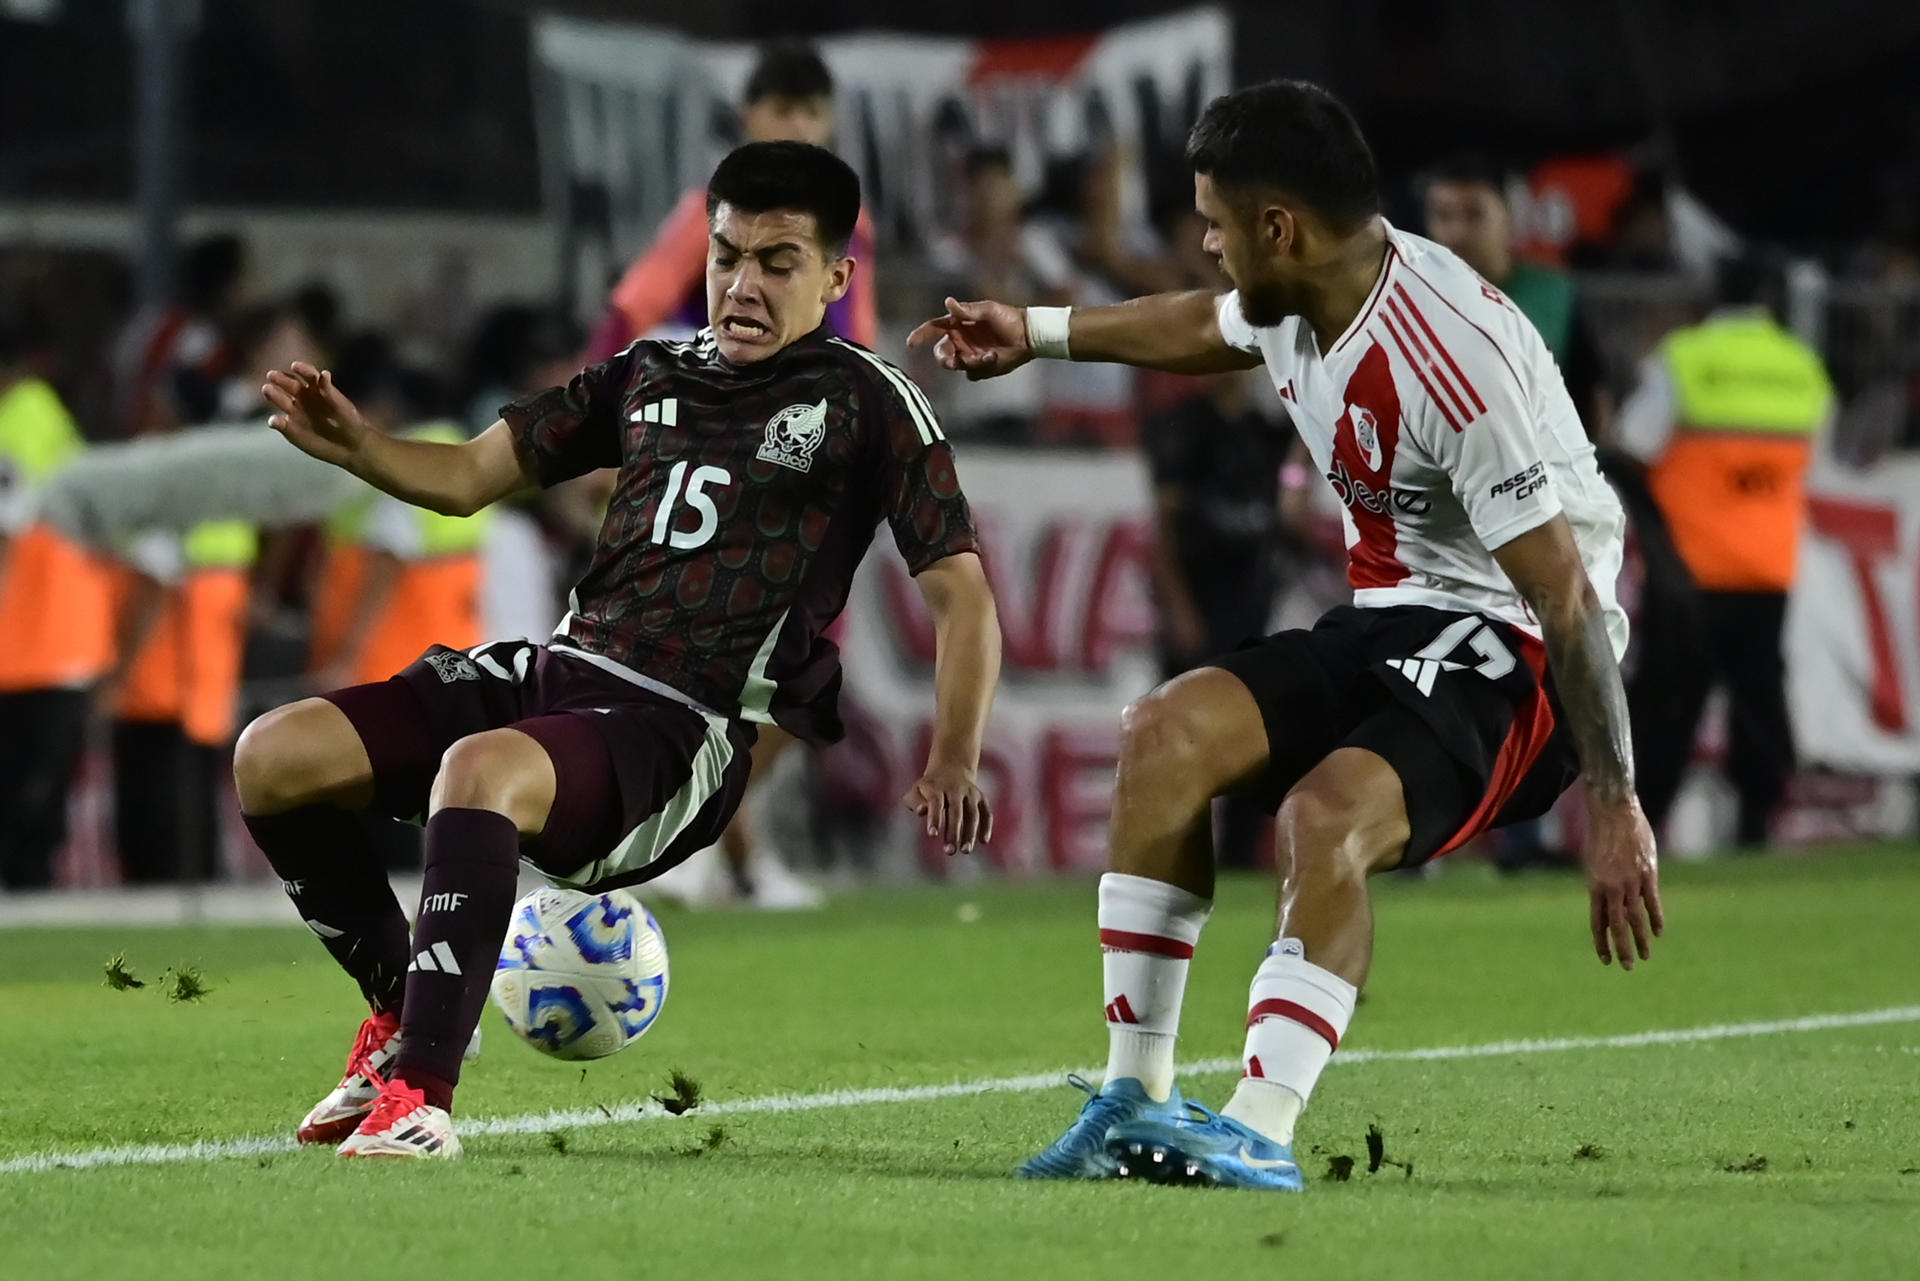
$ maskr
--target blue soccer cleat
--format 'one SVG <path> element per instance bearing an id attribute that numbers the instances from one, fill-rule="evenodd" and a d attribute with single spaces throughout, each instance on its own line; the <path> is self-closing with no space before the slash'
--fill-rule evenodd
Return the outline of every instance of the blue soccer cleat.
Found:
<path id="1" fill-rule="evenodd" d="M 1105 1148 L 1119 1178 L 1143 1179 L 1157 1183 L 1293 1191 L 1304 1190 L 1303 1178 L 1288 1144 L 1277 1143 L 1239 1121 L 1190 1102 L 1179 1116 L 1134 1119 L 1111 1128 Z"/>
<path id="2" fill-rule="evenodd" d="M 1137 1078 L 1118 1078 L 1096 1091 L 1085 1079 L 1073 1074 L 1068 1081 L 1089 1095 L 1076 1121 L 1048 1148 L 1019 1166 L 1015 1174 L 1024 1179 L 1105 1179 L 1116 1175 L 1116 1165 L 1107 1153 L 1106 1142 L 1109 1131 L 1120 1122 L 1147 1122 L 1179 1115 L 1185 1103 L 1176 1087 L 1166 1102 L 1153 1101 Z"/>

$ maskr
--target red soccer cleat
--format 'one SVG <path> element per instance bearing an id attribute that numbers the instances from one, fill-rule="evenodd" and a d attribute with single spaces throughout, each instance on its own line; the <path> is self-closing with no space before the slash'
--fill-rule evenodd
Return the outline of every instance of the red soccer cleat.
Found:
<path id="1" fill-rule="evenodd" d="M 458 1158 L 462 1148 L 452 1126 L 451 1115 L 444 1109 L 428 1103 L 423 1093 L 397 1080 L 386 1084 L 368 1115 L 338 1149 L 340 1157 Z"/>
<path id="2" fill-rule="evenodd" d="M 396 1014 L 376 1013 L 363 1022 L 347 1062 L 345 1074 L 336 1088 L 312 1108 L 296 1133 L 297 1140 L 304 1144 L 339 1144 L 371 1113 L 384 1085 L 383 1071 L 398 1053 L 400 1042 L 400 1020 Z"/>

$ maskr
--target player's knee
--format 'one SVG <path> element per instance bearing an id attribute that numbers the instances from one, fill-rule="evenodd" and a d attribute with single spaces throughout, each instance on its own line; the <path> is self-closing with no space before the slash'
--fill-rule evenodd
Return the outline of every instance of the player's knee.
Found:
<path id="1" fill-rule="evenodd" d="M 546 814 L 532 812 L 539 806 L 540 786 L 529 750 L 540 752 L 538 745 L 518 731 L 498 730 L 479 733 L 457 741 L 444 752 L 432 788 L 430 804 L 433 811 L 449 808 L 485 809 L 511 817 L 523 831 L 538 831 Z"/>
<path id="2" fill-rule="evenodd" d="M 1199 788 L 1211 783 L 1205 719 L 1176 691 L 1164 685 L 1130 704 L 1122 714 L 1120 740 L 1120 767 L 1123 772 L 1150 770 L 1162 786 L 1192 785 Z"/>
<path id="3" fill-rule="evenodd" d="M 1380 867 L 1395 862 L 1406 841 L 1405 822 L 1396 825 L 1373 799 L 1319 785 L 1310 777 L 1289 791 L 1276 814 L 1276 862 L 1284 870 L 1300 876 L 1317 874 L 1362 879 Z"/>
<path id="4" fill-rule="evenodd" d="M 338 710 L 323 700 L 309 699 L 273 709 L 252 721 L 241 733 L 234 748 L 233 773 L 238 803 L 243 813 L 261 818 L 329 799 L 354 783 L 352 762 L 342 759 L 326 720 L 342 717 Z"/>

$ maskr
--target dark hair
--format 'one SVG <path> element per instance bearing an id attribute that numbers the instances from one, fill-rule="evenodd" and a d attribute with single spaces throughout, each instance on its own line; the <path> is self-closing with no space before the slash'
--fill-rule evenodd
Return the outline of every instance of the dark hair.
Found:
<path id="1" fill-rule="evenodd" d="M 1784 307 L 1787 278 L 1790 260 L 1787 254 L 1775 247 L 1763 244 L 1747 244 L 1716 260 L 1713 267 L 1713 284 L 1716 303 L 1723 306 L 1762 306 L 1778 314 Z"/>
<path id="2" fill-rule="evenodd" d="M 746 83 L 743 100 L 749 106 L 767 97 L 802 99 L 833 95 L 834 85 L 831 73 L 813 45 L 805 41 L 788 40 L 772 42 L 762 47 L 758 60 Z"/>
<path id="3" fill-rule="evenodd" d="M 1375 160 L 1353 116 L 1331 93 L 1306 81 L 1274 81 L 1239 90 L 1211 101 L 1191 132 L 1185 153 L 1190 167 L 1226 188 L 1272 187 L 1297 197 L 1327 223 L 1344 230 L 1355 227 L 1380 212 Z"/>
<path id="4" fill-rule="evenodd" d="M 343 341 L 332 365 L 333 381 L 342 393 L 364 405 L 385 404 L 398 413 L 405 422 L 416 423 L 444 413 L 447 399 L 444 387 L 432 374 L 403 365 L 390 339 L 381 332 L 369 330 L 353 334 Z"/>
<path id="5" fill-rule="evenodd" d="M 1462 152 L 1447 156 L 1428 167 L 1421 175 L 1421 189 L 1440 183 L 1459 185 L 1481 186 L 1489 188 L 1504 202 L 1507 195 L 1507 171 L 1485 154 L 1474 152 Z"/>
<path id="6" fill-rule="evenodd" d="M 715 170 L 707 189 L 707 210 L 710 218 L 722 202 L 750 214 L 785 210 L 811 214 L 816 221 L 820 243 L 831 258 L 844 254 L 860 214 L 861 194 L 859 178 L 847 163 L 825 148 L 801 142 L 748 142 L 729 153 Z"/>
<path id="7" fill-rule="evenodd" d="M 243 360 L 249 359 L 260 345 L 284 318 L 299 315 L 291 307 L 275 302 L 255 304 L 244 309 L 226 326 L 228 339 L 233 349 L 240 353 Z"/>
<path id="8" fill-rule="evenodd" d="M 340 337 L 342 305 L 338 294 L 329 283 L 312 279 L 295 291 L 289 304 L 313 338 L 324 347 L 331 347 Z"/>
<path id="9" fill-rule="evenodd" d="M 484 315 L 469 341 L 465 366 L 466 399 L 502 385 L 517 393 L 536 366 L 575 355 L 585 340 L 576 327 L 563 313 L 527 304 L 511 303 L 499 305 Z"/>
<path id="10" fill-rule="evenodd" d="M 988 171 L 998 170 L 1011 173 L 1013 167 L 1011 155 L 1006 146 L 997 144 L 977 144 L 967 151 L 964 161 L 964 174 L 970 179 Z"/>
<path id="11" fill-rule="evenodd" d="M 198 241 L 188 249 L 183 262 L 181 300 L 186 307 L 197 312 L 208 310 L 219 304 L 244 273 L 245 249 L 240 237 L 230 234 L 220 234 Z"/>
<path id="12" fill-rule="evenodd" d="M 399 366 L 392 344 L 385 335 L 375 331 L 362 331 L 346 338 L 333 358 L 331 370 L 335 386 L 345 395 L 357 401 L 367 401 L 391 395 L 399 375 Z"/>

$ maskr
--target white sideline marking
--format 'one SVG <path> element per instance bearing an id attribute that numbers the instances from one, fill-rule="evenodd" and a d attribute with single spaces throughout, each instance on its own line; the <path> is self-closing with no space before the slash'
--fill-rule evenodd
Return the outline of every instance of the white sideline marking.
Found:
<path id="1" fill-rule="evenodd" d="M 1708 1025 L 1610 1036 L 1512 1040 L 1479 1044 L 1392 1050 L 1355 1050 L 1338 1053 L 1330 1064 L 1356 1066 L 1377 1063 L 1488 1058 L 1599 1049 L 1623 1049 L 1686 1044 L 1920 1021 L 1920 1004 L 1849 1013 L 1836 1013 L 1781 1020 Z M 1068 1068 L 1048 1072 L 944 1084 L 840 1090 L 808 1094 L 785 1094 L 703 1104 L 690 1115 L 696 1118 L 759 1113 L 790 1113 L 888 1103 L 914 1102 L 1000 1093 L 1036 1092 L 1062 1085 Z M 177 1164 L 290 1152 L 300 1147 L 290 1137 L 253 1136 L 182 1144 L 108 1147 L 67 1153 L 40 1153 L 0 1161 L 0 1175 L 121 1166 Z M 515 1135 L 668 1119 L 671 1114 L 650 1101 L 609 1107 L 463 1120 L 458 1127 L 462 1138 Z M 1182 1065 L 1180 1071 L 1191 1076 L 1239 1071 L 1240 1058 L 1204 1059 Z M 1085 1068 L 1081 1075 L 1098 1076 L 1100 1068 Z"/>

